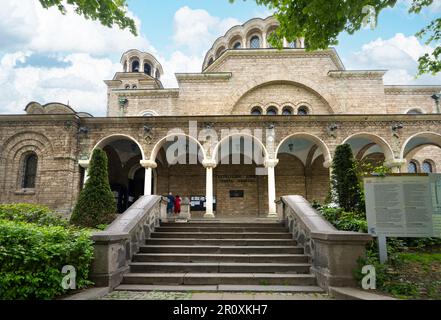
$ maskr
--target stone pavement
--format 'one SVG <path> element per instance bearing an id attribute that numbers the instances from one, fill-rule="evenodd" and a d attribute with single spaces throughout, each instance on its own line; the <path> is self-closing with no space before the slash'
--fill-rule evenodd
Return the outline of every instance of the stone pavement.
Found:
<path id="1" fill-rule="evenodd" d="M 114 291 L 104 296 L 99 300 L 327 300 L 331 299 L 327 294 L 309 293 L 308 294 L 302 293 L 237 293 L 221 292 L 217 293 L 207 292 L 175 292 L 155 291 L 143 292 L 121 291 Z"/>

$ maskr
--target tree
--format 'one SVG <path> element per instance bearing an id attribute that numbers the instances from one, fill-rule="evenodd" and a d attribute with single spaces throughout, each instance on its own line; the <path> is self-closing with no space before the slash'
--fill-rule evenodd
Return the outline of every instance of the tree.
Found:
<path id="1" fill-rule="evenodd" d="M 357 174 L 357 168 L 355 160 L 353 156 L 351 148 L 349 144 L 338 145 L 336 149 L 332 165 L 331 185 L 336 195 L 339 206 L 348 212 L 354 211 L 359 212 L 364 210 L 363 196 L 360 187 L 359 180 Z"/>
<path id="2" fill-rule="evenodd" d="M 127 16 L 126 7 L 126 0 L 49 0 L 39 0 L 42 6 L 47 9 L 56 6 L 64 15 L 66 12 L 65 1 L 69 5 L 73 6 L 76 13 L 83 16 L 87 19 L 95 20 L 99 20 L 101 24 L 110 28 L 116 24 L 122 29 L 128 28 L 133 35 L 137 36 L 137 29 L 134 20 Z"/>
<path id="3" fill-rule="evenodd" d="M 106 224 L 111 222 L 114 218 L 116 211 L 116 206 L 114 196 L 110 188 L 108 177 L 108 160 L 105 151 L 99 149 L 95 149 L 90 162 L 89 173 L 89 177 L 84 188 L 81 192 L 71 217 L 71 223 L 79 226 L 88 227 L 95 227 L 101 224 Z"/>
<path id="4" fill-rule="evenodd" d="M 257 4 L 266 6 L 270 9 L 275 11 L 274 15 L 281 25 L 269 36 L 269 41 L 273 47 L 282 48 L 284 38 L 290 42 L 302 37 L 306 38 L 308 51 L 323 49 L 338 44 L 337 38 L 340 33 L 344 31 L 352 34 L 367 24 L 373 18 L 377 19 L 380 12 L 387 7 L 394 7 L 398 0 L 278 0 L 255 0 Z M 430 54 L 426 54 L 419 58 L 419 75 L 426 73 L 435 74 L 441 71 L 441 47 L 439 43 L 441 39 L 441 18 L 437 18 L 415 35 L 422 39 L 427 36 L 426 44 L 436 43 L 436 49 Z M 413 0 L 408 13 L 419 14 L 423 8 L 430 6 L 434 0 Z M 232 3 L 236 0 L 228 0 Z"/>

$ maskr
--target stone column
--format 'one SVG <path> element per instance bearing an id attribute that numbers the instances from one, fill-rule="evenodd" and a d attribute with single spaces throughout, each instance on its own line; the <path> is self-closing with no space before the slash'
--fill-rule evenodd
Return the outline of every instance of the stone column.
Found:
<path id="1" fill-rule="evenodd" d="M 152 195 L 152 173 L 153 169 L 157 167 L 157 165 L 155 161 L 149 160 L 141 160 L 140 162 L 141 166 L 145 168 L 145 172 L 144 191 L 144 195 Z"/>
<path id="2" fill-rule="evenodd" d="M 404 164 L 406 164 L 406 160 L 404 159 L 392 159 L 394 160 L 389 160 L 384 163 L 384 165 L 392 170 L 392 173 L 400 173 L 401 169 Z"/>
<path id="3" fill-rule="evenodd" d="M 89 167 L 90 161 L 88 160 L 79 160 L 79 165 L 83 168 L 85 169 L 84 177 L 83 182 L 83 187 L 84 187 L 89 177 Z"/>
<path id="4" fill-rule="evenodd" d="M 277 217 L 277 210 L 275 201 L 276 199 L 275 177 L 275 166 L 278 164 L 279 160 L 277 159 L 268 159 L 266 160 L 265 161 L 265 167 L 267 168 L 268 172 L 268 203 L 269 211 L 268 216 L 269 218 L 273 218 Z"/>
<path id="5" fill-rule="evenodd" d="M 262 48 L 268 48 L 268 45 L 267 36 L 266 32 L 263 32 L 262 37 Z"/>
<path id="6" fill-rule="evenodd" d="M 204 218 L 213 218 L 215 217 L 213 209 L 213 170 L 216 166 L 216 162 L 213 160 L 204 160 L 202 164 L 206 169 L 206 212 L 204 216 Z"/>

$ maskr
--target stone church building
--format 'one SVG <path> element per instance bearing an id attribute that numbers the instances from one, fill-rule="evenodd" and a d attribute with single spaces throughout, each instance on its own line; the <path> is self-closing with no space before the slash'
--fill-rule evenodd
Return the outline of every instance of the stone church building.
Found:
<path id="1" fill-rule="evenodd" d="M 66 214 L 70 213 L 86 180 L 90 156 L 95 148 L 102 148 L 107 153 L 109 161 L 109 180 L 118 203 L 118 210 L 123 213 L 140 195 L 173 193 L 190 199 L 192 213 L 212 217 L 266 216 L 276 214 L 275 200 L 284 195 L 301 195 L 310 201 L 323 201 L 328 195 L 331 163 L 336 146 L 349 142 L 356 158 L 372 165 L 383 164 L 400 173 L 441 172 L 441 118 L 438 107 L 441 86 L 420 86 L 384 85 L 383 78 L 386 70 L 346 70 L 335 49 L 306 52 L 304 38 L 288 44 L 285 40 L 283 51 L 272 48 L 266 39 L 277 26 L 277 21 L 272 17 L 265 19 L 254 19 L 233 28 L 216 40 L 207 53 L 200 73 L 177 73 L 178 88 L 164 88 L 160 80 L 164 72 L 159 61 L 149 53 L 129 49 L 121 58 L 121 71 L 107 81 L 107 117 L 95 117 L 59 103 L 40 104 L 32 101 L 25 107 L 26 115 L 0 115 L 0 203 L 30 202 L 43 204 Z"/>

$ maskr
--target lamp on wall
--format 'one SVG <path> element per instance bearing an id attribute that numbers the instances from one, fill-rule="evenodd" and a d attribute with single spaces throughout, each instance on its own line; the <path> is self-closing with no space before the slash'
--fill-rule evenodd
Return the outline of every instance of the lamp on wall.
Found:
<path id="1" fill-rule="evenodd" d="M 434 94 L 430 97 L 435 100 L 436 108 L 436 113 L 440 114 L 440 103 L 441 93 L 436 93 L 438 94 Z"/>

